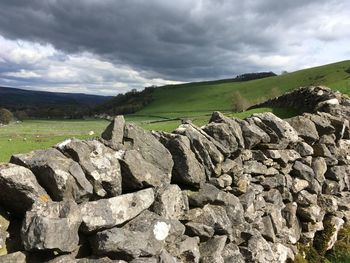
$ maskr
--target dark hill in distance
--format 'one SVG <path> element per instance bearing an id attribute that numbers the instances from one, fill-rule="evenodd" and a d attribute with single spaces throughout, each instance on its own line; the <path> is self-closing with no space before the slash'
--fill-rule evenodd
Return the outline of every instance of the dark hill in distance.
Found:
<path id="1" fill-rule="evenodd" d="M 37 107 L 59 105 L 76 105 L 85 106 L 83 105 L 93 106 L 104 102 L 111 99 L 111 96 L 104 96 L 92 95 L 77 93 L 68 93 L 50 92 L 40 91 L 26 90 L 15 88 L 4 87 L 0 87 L 0 107 L 6 107 L 18 109 L 19 108 L 36 106 Z"/>

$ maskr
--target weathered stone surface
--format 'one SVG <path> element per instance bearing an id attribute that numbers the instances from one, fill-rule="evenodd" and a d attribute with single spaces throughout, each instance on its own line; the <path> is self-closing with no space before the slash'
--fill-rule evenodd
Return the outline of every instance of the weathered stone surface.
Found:
<path id="1" fill-rule="evenodd" d="M 298 134 L 293 128 L 290 124 L 285 121 L 282 120 L 273 114 L 268 112 L 264 113 L 254 114 L 253 117 L 260 119 L 262 122 L 273 130 L 280 140 L 282 140 L 293 143 L 298 141 Z M 268 133 L 266 130 L 264 131 Z"/>
<path id="2" fill-rule="evenodd" d="M 200 258 L 199 243 L 199 238 L 197 237 L 190 237 L 184 236 L 182 239 L 173 246 L 169 247 L 168 250 L 170 253 L 176 257 L 177 261 L 185 263 L 199 263 Z M 167 263 L 169 262 L 165 262 L 163 263 Z"/>
<path id="3" fill-rule="evenodd" d="M 78 162 L 84 171 L 87 178 L 93 186 L 95 194 L 100 197 L 111 197 L 119 195 L 122 191 L 121 186 L 121 175 L 119 162 L 117 153 L 103 145 L 101 142 L 95 140 L 91 141 L 83 141 L 75 139 L 71 139 L 59 144 L 58 143 L 59 150 L 71 157 L 74 161 Z"/>
<path id="4" fill-rule="evenodd" d="M 313 159 L 312 164 L 312 168 L 314 172 L 315 176 L 315 177 L 320 184 L 324 184 L 323 183 L 325 180 L 325 176 L 324 176 L 327 170 L 327 165 L 325 159 L 321 157 L 317 157 Z"/>
<path id="5" fill-rule="evenodd" d="M 122 260 L 113 260 L 107 257 L 91 257 L 89 258 L 83 258 L 75 259 L 76 261 L 74 262 L 79 263 L 127 263 L 126 261 Z"/>
<path id="6" fill-rule="evenodd" d="M 46 262 L 47 263 L 76 263 L 76 261 L 73 255 L 61 255 L 63 256 L 59 256 L 53 259 Z"/>
<path id="7" fill-rule="evenodd" d="M 265 175 L 269 176 L 278 174 L 278 172 L 275 168 L 271 167 L 268 168 L 268 167 L 263 164 L 254 160 L 252 161 L 248 161 L 244 163 L 244 173 L 256 175 L 256 174 Z"/>
<path id="8" fill-rule="evenodd" d="M 197 187 L 202 183 L 204 183 L 206 178 L 204 169 L 202 165 L 198 162 L 195 155 L 192 151 L 190 142 L 188 138 L 184 136 L 180 135 L 175 135 L 162 133 L 160 137 L 161 142 L 168 148 L 172 155 L 174 162 L 174 167 L 172 180 L 177 183 Z"/>
<path id="9" fill-rule="evenodd" d="M 156 187 L 165 186 L 170 184 L 171 176 L 170 174 L 165 173 L 160 169 L 152 164 L 146 161 L 138 151 L 134 150 L 127 150 L 122 156 L 120 160 L 122 169 L 122 181 L 123 189 L 127 191 L 133 190 L 133 191 L 141 189 L 148 187 Z"/>
<path id="10" fill-rule="evenodd" d="M 314 223 L 322 221 L 323 215 L 324 217 L 324 213 L 321 209 L 317 204 L 311 204 L 310 206 L 306 207 L 298 206 L 297 213 L 297 214 L 301 221 Z"/>
<path id="11" fill-rule="evenodd" d="M 27 263 L 27 257 L 26 253 L 18 251 L 19 252 L 16 252 L 5 255 L 0 256 L 0 262 L 5 263 Z"/>
<path id="12" fill-rule="evenodd" d="M 299 161 L 296 161 L 293 166 L 293 171 L 292 169 L 291 175 L 296 176 L 307 181 L 308 181 L 309 185 L 307 189 L 309 191 L 313 193 L 317 193 L 321 192 L 321 186 L 317 180 L 316 180 L 314 171 L 313 170 L 311 167 Z"/>
<path id="13" fill-rule="evenodd" d="M 335 129 L 331 124 L 329 120 L 318 115 L 312 114 L 304 114 L 304 116 L 308 118 L 315 123 L 316 128 L 320 136 L 326 134 L 331 134 L 335 132 Z"/>
<path id="14" fill-rule="evenodd" d="M 314 154 L 314 151 L 312 147 L 308 144 L 304 142 L 297 142 L 295 146 L 294 147 L 297 152 L 303 157 L 306 156 L 310 156 Z"/>
<path id="15" fill-rule="evenodd" d="M 214 228 L 201 223 L 188 222 L 187 224 L 186 222 L 186 229 L 187 231 L 190 236 L 197 236 L 201 239 L 207 239 L 211 238 L 214 234 L 215 232 Z"/>
<path id="16" fill-rule="evenodd" d="M 38 202 L 44 203 L 51 200 L 46 192 L 38 183 L 34 175 L 30 170 L 23 167 L 12 164 L 0 164 L 0 205 L 5 208 L 17 214 L 22 215 L 28 210 L 32 207 L 33 203 Z"/>
<path id="17" fill-rule="evenodd" d="M 225 246 L 225 245 L 227 238 L 226 236 L 216 236 L 201 244 L 200 247 L 201 260 L 202 262 L 223 263 L 224 261 L 223 257 L 221 255 L 222 252 Z"/>
<path id="18" fill-rule="evenodd" d="M 299 136 L 303 138 L 306 142 L 311 143 L 311 144 L 316 141 L 319 140 L 319 136 L 315 125 L 311 120 L 305 117 L 301 116 L 297 116 L 291 118 L 287 120 L 290 125 L 297 131 Z"/>
<path id="19" fill-rule="evenodd" d="M 167 219 L 179 219 L 183 215 L 185 211 L 188 207 L 188 201 L 184 194 L 182 193 L 181 188 L 177 185 L 169 185 L 164 189 L 157 192 L 154 204 L 152 210 L 159 215 Z"/>
<path id="20" fill-rule="evenodd" d="M 0 207 L 0 256 L 8 253 L 7 251 L 6 244 L 6 240 L 9 235 L 9 233 L 7 232 L 10 222 L 10 217 L 9 213 L 8 213 Z"/>
<path id="21" fill-rule="evenodd" d="M 59 252 L 73 252 L 78 246 L 79 239 L 78 230 L 82 220 L 80 210 L 78 206 L 75 202 L 70 200 L 71 201 L 52 202 L 42 205 L 34 206 L 33 209 L 27 212 L 23 223 L 21 237 L 26 250 L 55 250 Z"/>
<path id="22" fill-rule="evenodd" d="M 232 223 L 226 212 L 225 208 L 221 206 L 207 204 L 202 209 L 196 208 L 198 209 L 192 209 L 187 212 L 184 217 L 184 220 L 202 224 L 207 226 L 212 227 L 217 235 L 228 235 L 232 234 Z"/>
<path id="23" fill-rule="evenodd" d="M 144 210 L 148 208 L 153 204 L 154 200 L 154 191 L 150 188 L 144 190 L 107 199 L 102 199 L 97 201 L 89 202 L 85 203 L 81 205 L 81 209 L 83 225 L 82 225 L 84 230 L 89 232 L 105 228 L 110 228 L 114 226 L 119 225 L 135 217 L 139 214 Z"/>
<path id="24" fill-rule="evenodd" d="M 330 167 L 327 171 L 325 175 L 326 178 L 332 180 L 336 181 L 340 184 L 345 186 L 344 187 L 342 190 L 347 189 L 345 190 L 350 190 L 350 175 L 349 177 L 350 171 L 350 167 L 349 165 L 346 165 L 342 166 L 336 166 Z"/>
<path id="25" fill-rule="evenodd" d="M 237 140 L 230 127 L 227 123 L 218 123 L 212 122 L 203 127 L 203 130 L 209 135 L 224 146 L 227 150 L 227 155 L 228 155 L 238 150 L 239 144 L 238 146 Z"/>
<path id="26" fill-rule="evenodd" d="M 118 256 L 125 259 L 129 261 L 135 258 L 142 256 L 147 257 L 156 255 L 160 254 L 164 246 L 163 238 L 158 240 L 152 233 L 135 231 L 131 231 L 127 229 L 119 228 L 114 228 L 106 230 L 97 233 L 92 240 L 92 246 L 95 254 L 100 255 L 104 255 L 112 257 L 116 257 Z"/>
<path id="27" fill-rule="evenodd" d="M 235 262 L 236 263 L 245 263 L 245 260 L 240 251 L 238 246 L 232 243 L 228 243 L 224 248 L 221 254 L 223 258 L 225 263 Z"/>
<path id="28" fill-rule="evenodd" d="M 216 166 L 219 164 L 225 159 L 221 153 L 211 141 L 204 135 L 204 131 L 200 131 L 199 129 L 192 124 L 183 124 L 175 130 L 175 133 L 180 134 L 187 137 L 190 141 L 192 150 L 195 154 L 197 159 L 203 166 L 206 172 L 207 176 L 210 176 L 212 173 L 217 175 L 220 171 L 219 167 Z"/>
<path id="29" fill-rule="evenodd" d="M 244 148 L 245 147 L 244 143 L 244 139 L 242 133 L 238 120 L 234 119 L 231 119 L 223 115 L 222 113 L 218 112 L 213 112 L 210 121 L 209 119 L 210 124 L 211 122 L 220 123 L 226 123 L 229 127 L 231 131 L 232 135 L 233 133 L 235 137 L 238 144 L 240 148 Z"/>
<path id="30" fill-rule="evenodd" d="M 152 133 L 141 128 L 135 125 L 130 123 L 126 123 L 124 129 L 124 138 L 123 136 L 124 147 L 126 150 L 131 149 L 139 151 L 142 156 L 145 160 L 161 170 L 166 174 L 171 175 L 173 167 L 173 161 L 171 155 L 167 149 L 160 143 Z"/>
<path id="31" fill-rule="evenodd" d="M 256 233 L 248 240 L 248 244 L 246 248 L 242 249 L 243 255 L 244 255 L 247 262 L 255 262 L 266 263 L 273 262 L 274 260 L 274 254 L 269 244 L 262 236 L 257 233 Z"/>
<path id="32" fill-rule="evenodd" d="M 108 126 L 102 134 L 101 136 L 102 138 L 102 142 L 111 148 L 115 150 L 118 150 L 122 148 L 122 147 L 124 132 L 125 121 L 123 116 L 116 116 L 114 119 Z"/>
<path id="33" fill-rule="evenodd" d="M 240 124 L 244 139 L 246 148 L 251 149 L 257 145 L 261 143 L 269 143 L 270 139 L 269 135 L 256 125 L 254 123 L 250 123 L 244 120 L 240 122 Z"/>
<path id="34" fill-rule="evenodd" d="M 185 229 L 183 225 L 180 229 L 176 226 L 178 223 L 163 219 L 151 212 L 146 212 L 128 223 L 128 224 L 121 228 L 113 228 L 99 232 L 92 238 L 92 246 L 95 253 L 99 255 L 105 255 L 113 257 L 117 256 L 126 260 L 134 259 L 140 257 L 151 257 L 160 255 L 165 245 L 165 241 L 170 237 L 177 238 L 184 234 Z"/>
<path id="35" fill-rule="evenodd" d="M 89 199 L 93 192 L 93 188 L 90 182 L 87 180 L 83 171 L 79 164 L 72 160 L 66 157 L 59 151 L 56 149 L 52 148 L 48 150 L 39 150 L 26 154 L 19 154 L 11 157 L 11 162 L 29 168 L 34 173 L 37 178 L 39 183 L 45 188 L 54 201 L 60 201 L 66 199 L 73 199 L 79 202 Z"/>

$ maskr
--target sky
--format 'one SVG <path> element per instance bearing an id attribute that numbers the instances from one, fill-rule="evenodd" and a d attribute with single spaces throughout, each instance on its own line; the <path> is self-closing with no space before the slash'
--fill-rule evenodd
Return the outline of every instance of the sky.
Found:
<path id="1" fill-rule="evenodd" d="M 0 86 L 60 92 L 68 92 L 104 95 L 114 95 L 134 89 L 141 90 L 145 87 L 153 85 L 157 86 L 194 81 L 230 78 L 243 73 L 265 71 L 272 71 L 278 74 L 284 71 L 290 71 L 350 59 L 350 1 L 344 0 L 175 0 L 0 0 Z"/>

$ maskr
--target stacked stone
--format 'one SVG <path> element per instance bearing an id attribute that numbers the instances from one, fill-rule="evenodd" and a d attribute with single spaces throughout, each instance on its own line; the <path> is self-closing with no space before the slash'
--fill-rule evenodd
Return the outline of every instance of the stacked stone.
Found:
<path id="1" fill-rule="evenodd" d="M 324 226 L 333 226 L 334 230 L 327 244 L 327 249 L 331 248 L 342 225 L 350 220 L 350 130 L 347 115 L 347 99 L 336 105 L 338 114 L 334 115 L 332 110 L 313 114 L 307 113 L 284 121 L 271 113 L 255 114 L 243 120 L 229 118 L 218 112 L 213 113 L 209 123 L 202 128 L 190 123 L 183 124 L 171 133 L 146 131 L 133 124 L 126 123 L 121 116 L 116 117 L 102 135 L 101 140 L 85 141 L 71 139 L 63 142 L 51 149 L 16 155 L 11 158 L 11 164 L 0 164 L 0 253 L 10 253 L 0 257 L 0 262 L 131 262 L 135 263 L 216 262 L 284 262 L 295 257 L 298 243 L 312 244 L 316 236 L 324 231 Z"/>

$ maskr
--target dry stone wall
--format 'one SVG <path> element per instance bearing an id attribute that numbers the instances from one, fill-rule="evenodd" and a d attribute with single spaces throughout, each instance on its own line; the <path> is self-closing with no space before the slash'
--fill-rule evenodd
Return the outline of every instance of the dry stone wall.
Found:
<path id="1" fill-rule="evenodd" d="M 1 253 L 0 262 L 130 262 L 134 263 L 217 262 L 291 262 L 298 251 L 297 244 L 310 244 L 330 226 L 334 229 L 327 245 L 328 250 L 334 245 L 337 233 L 344 223 L 350 220 L 350 156 L 349 99 L 336 92 L 333 98 L 318 99 L 311 112 L 284 121 L 271 113 L 256 114 L 243 120 L 229 118 L 218 112 L 214 112 L 208 124 L 203 127 L 198 127 L 191 123 L 182 124 L 172 133 L 146 131 L 131 123 L 126 123 L 121 116 L 116 117 L 106 129 L 99 140 L 85 141 L 69 139 L 52 148 L 13 156 L 9 164 L 0 164 L 0 239 Z M 333 94 L 329 89 L 312 87 L 297 91 L 298 94 L 308 94 L 305 98 L 319 94 Z M 295 105 L 299 105 L 303 98 L 297 95 Z"/>

